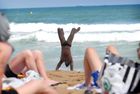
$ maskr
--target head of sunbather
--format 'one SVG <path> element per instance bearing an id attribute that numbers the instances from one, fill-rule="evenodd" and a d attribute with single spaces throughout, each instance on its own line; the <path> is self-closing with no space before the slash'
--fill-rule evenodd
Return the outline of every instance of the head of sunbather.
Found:
<path id="1" fill-rule="evenodd" d="M 10 34 L 9 29 L 10 29 L 8 20 L 4 14 L 2 13 L 0 13 L 0 41 L 4 42 L 8 41 L 8 40 L 10 36 Z"/>
<path id="2" fill-rule="evenodd" d="M 14 50 L 14 49 L 12 45 L 7 42 L 10 37 L 11 33 L 10 35 L 10 30 L 9 21 L 8 20 L 4 14 L 5 13 L 1 13 L 0 11 L 0 42 L 6 43 L 8 45 L 12 48 L 12 53 Z"/>
<path id="3" fill-rule="evenodd" d="M 1 56 L 0 54 L 1 62 L 0 63 L 2 66 L 0 67 L 5 67 L 6 63 L 7 63 L 9 58 L 10 58 L 11 55 L 14 50 L 13 46 L 9 43 L 8 44 L 8 40 L 10 36 L 9 28 L 10 30 L 9 25 L 9 23 L 7 18 L 6 17 L 3 13 L 0 13 L 0 52 Z"/>

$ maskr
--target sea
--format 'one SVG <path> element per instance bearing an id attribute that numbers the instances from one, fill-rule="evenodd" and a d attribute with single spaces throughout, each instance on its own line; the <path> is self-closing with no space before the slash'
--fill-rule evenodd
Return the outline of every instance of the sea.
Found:
<path id="1" fill-rule="evenodd" d="M 39 50 L 43 52 L 45 67 L 48 70 L 55 70 L 55 68 L 60 59 L 61 47 L 57 32 L 57 28 L 63 28 L 64 30 L 66 40 L 70 33 L 72 28 L 76 28 L 81 27 L 81 30 L 75 35 L 72 46 L 71 50 L 73 58 L 74 64 L 74 70 L 79 71 L 83 71 L 83 61 L 86 48 L 91 47 L 96 49 L 101 59 L 103 60 L 105 54 L 105 50 L 108 45 L 114 45 L 118 50 L 122 56 L 126 57 L 138 62 L 136 50 L 139 46 L 140 38 L 140 5 L 110 5 L 108 6 L 84 6 L 62 7 L 57 7 L 37 8 L 33 8 L 11 9 L 0 9 L 1 12 L 5 13 L 9 20 L 10 24 L 11 37 L 9 41 L 14 47 L 15 51 L 13 54 L 12 58 L 18 53 L 24 50 L 28 49 L 35 50 Z M 69 68 L 66 68 L 64 63 L 60 69 L 65 70 L 69 70 Z"/>

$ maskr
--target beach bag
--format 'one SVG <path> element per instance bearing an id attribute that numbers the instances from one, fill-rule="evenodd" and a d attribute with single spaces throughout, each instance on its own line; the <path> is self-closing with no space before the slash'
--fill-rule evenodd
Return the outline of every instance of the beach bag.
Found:
<path id="1" fill-rule="evenodd" d="M 0 41 L 7 41 L 9 39 L 10 35 L 9 28 L 9 24 L 7 19 L 1 12 L 0 15 Z"/>
<path id="2" fill-rule="evenodd" d="M 104 60 L 104 64 L 100 73 L 100 78 L 99 82 L 102 89 L 103 94 L 137 94 L 140 90 L 138 90 L 140 86 L 140 64 L 138 63 L 123 57 L 120 57 L 113 54 L 107 53 Z"/>

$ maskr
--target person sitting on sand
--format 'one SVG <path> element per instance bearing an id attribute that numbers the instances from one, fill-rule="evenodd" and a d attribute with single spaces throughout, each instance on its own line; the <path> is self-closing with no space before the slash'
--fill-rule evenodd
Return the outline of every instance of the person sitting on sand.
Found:
<path id="1" fill-rule="evenodd" d="M 71 48 L 73 39 L 75 34 L 79 31 L 80 31 L 80 27 L 76 28 L 78 29 L 72 28 L 72 29 L 70 34 L 67 40 L 65 40 L 64 33 L 63 29 L 62 28 L 58 28 L 58 34 L 61 44 L 61 55 L 60 60 L 56 67 L 56 70 L 58 70 L 64 61 L 67 68 L 70 64 L 70 70 L 73 70 L 73 61 L 71 53 Z"/>
<path id="2" fill-rule="evenodd" d="M 7 41 L 9 38 L 10 34 L 8 34 L 9 32 L 8 33 L 9 29 L 9 26 L 7 18 L 2 14 L 0 12 L 0 90 L 2 94 L 34 94 L 38 93 L 51 94 L 57 94 L 57 92 L 56 91 L 49 87 L 49 83 L 46 83 L 46 79 L 44 79 L 32 80 L 21 86 L 17 88 L 12 89 L 14 88 L 12 88 L 8 90 L 2 90 L 2 78 L 6 78 L 5 74 L 4 73 L 5 69 L 7 65 L 6 64 L 11 56 L 12 52 L 13 52 L 13 48 L 12 47 Z"/>
<path id="3" fill-rule="evenodd" d="M 57 94 L 55 90 L 53 90 L 50 86 L 49 88 L 49 84 L 47 84 L 45 79 L 39 79 L 37 80 L 32 80 L 21 86 L 17 88 L 11 88 L 13 87 L 9 88 L 11 89 L 5 90 L 0 91 L 3 92 L 0 94 L 35 94 L 39 93 L 48 94 Z M 9 44 L 4 43 L 0 43 L 0 51 L 1 49 L 0 53 L 1 57 L 0 55 L 0 81 L 1 79 L 0 83 L 1 82 L 0 84 L 2 85 L 2 78 L 6 78 L 4 76 L 4 72 L 6 64 L 6 61 L 7 63 L 10 57 L 10 55 L 12 52 L 11 46 L 9 46 Z M 2 86 L 0 87 L 1 89 L 2 87 Z"/>
<path id="4" fill-rule="evenodd" d="M 49 85 L 53 85 L 59 82 L 52 80 L 49 78 L 48 77 L 46 73 L 46 71 L 44 65 L 43 55 L 42 55 L 41 51 L 37 50 L 33 51 L 29 50 L 25 50 L 21 52 L 16 55 L 9 63 L 9 64 L 6 65 L 5 75 L 8 77 L 17 77 L 17 74 L 22 73 L 24 73 L 28 71 L 29 70 L 33 70 L 38 73 L 44 78 Z M 2 21 L 1 24 L 3 27 L 0 27 L 2 28 L 0 29 L 5 31 L 9 29 L 9 26 L 7 20 L 5 24 L 6 25 L 2 25 Z M 8 45 L 12 47 L 12 51 L 14 51 L 14 49 L 11 44 L 7 43 Z M 5 46 L 1 46 L 1 49 L 6 49 L 6 47 Z M 1 44 L 2 45 L 4 42 L 1 43 Z"/>
<path id="5" fill-rule="evenodd" d="M 25 50 L 21 52 L 16 55 L 9 63 L 10 64 L 7 64 L 5 72 L 5 75 L 8 77 L 15 77 L 19 76 L 17 75 L 21 73 L 25 74 L 28 70 L 33 70 L 38 73 L 40 74 L 40 76 L 44 78 L 49 85 L 53 85 L 59 83 L 56 81 L 52 80 L 47 76 L 44 64 L 43 55 L 41 52 L 42 51 L 36 50 L 33 51 L 29 50 Z"/>
<path id="6" fill-rule="evenodd" d="M 85 52 L 84 60 L 83 65 L 84 65 L 85 81 L 84 83 L 80 84 L 74 86 L 75 89 L 80 90 L 78 89 L 89 88 L 95 87 L 99 88 L 99 86 L 97 82 L 97 81 L 99 77 L 99 73 L 101 70 L 103 64 L 99 56 L 94 48 L 87 48 Z M 117 50 L 114 46 L 110 45 L 109 45 L 106 50 L 106 52 L 107 52 L 111 53 L 117 56 L 120 56 L 119 52 Z M 140 89 L 140 80 L 137 86 L 134 91 L 136 92 L 140 92 L 139 87 Z M 140 59 L 140 46 L 137 50 L 137 54 L 139 59 Z M 93 77 L 93 82 L 91 78 L 91 77 Z M 69 87 L 71 88 L 67 88 L 70 89 L 74 87 Z M 92 93 L 87 93 L 90 94 Z"/>

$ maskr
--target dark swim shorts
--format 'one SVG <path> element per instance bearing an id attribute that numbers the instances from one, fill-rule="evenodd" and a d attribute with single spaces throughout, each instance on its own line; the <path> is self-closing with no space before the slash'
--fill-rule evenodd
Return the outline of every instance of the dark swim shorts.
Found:
<path id="1" fill-rule="evenodd" d="M 5 71 L 6 78 L 7 77 L 16 77 L 17 79 L 17 74 L 13 73 L 8 64 L 7 65 Z"/>
<path id="2" fill-rule="evenodd" d="M 2 90 L 2 94 L 17 94 L 19 93 L 15 90 L 14 89 L 10 90 Z"/>

